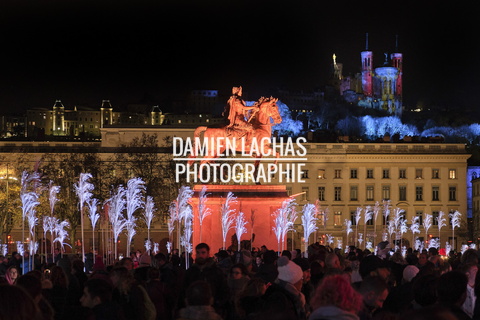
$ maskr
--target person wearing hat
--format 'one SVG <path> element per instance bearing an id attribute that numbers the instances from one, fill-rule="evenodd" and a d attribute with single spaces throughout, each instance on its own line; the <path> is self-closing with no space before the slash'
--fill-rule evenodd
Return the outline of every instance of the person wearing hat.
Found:
<path id="1" fill-rule="evenodd" d="M 402 282 L 398 285 L 390 289 L 388 296 L 383 305 L 384 309 L 396 314 L 412 308 L 413 308 L 413 302 L 415 298 L 414 293 L 413 284 L 413 280 L 416 276 L 420 270 L 416 266 L 412 265 L 407 265 L 403 271 L 403 277 Z"/>
<path id="2" fill-rule="evenodd" d="M 301 291 L 303 280 L 303 272 L 300 266 L 285 256 L 281 256 L 277 261 L 278 276 L 274 283 L 270 286 L 268 288 L 265 294 L 266 303 L 265 310 L 265 315 L 272 317 L 276 315 L 282 315 L 289 319 L 306 319 L 306 302 L 305 297 Z"/>
<path id="3" fill-rule="evenodd" d="M 298 257 L 292 260 L 292 261 L 299 265 L 301 267 L 303 274 L 303 278 L 301 292 L 304 294 L 307 305 L 306 310 L 310 310 L 308 304 L 310 300 L 314 293 L 315 289 L 311 281 L 311 270 L 310 263 L 307 258 L 304 258 Z"/>
<path id="4" fill-rule="evenodd" d="M 138 260 L 138 266 L 137 268 L 133 270 L 134 278 L 141 284 L 145 284 L 148 279 L 148 272 L 151 267 L 151 262 L 152 262 L 150 254 L 147 251 L 142 254 Z"/>

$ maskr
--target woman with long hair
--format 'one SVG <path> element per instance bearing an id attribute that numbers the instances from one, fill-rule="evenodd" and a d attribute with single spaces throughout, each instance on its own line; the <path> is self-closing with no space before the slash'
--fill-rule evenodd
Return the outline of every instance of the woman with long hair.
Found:
<path id="1" fill-rule="evenodd" d="M 314 296 L 311 301 L 311 305 L 313 310 L 308 320 L 320 319 L 325 320 L 331 319 L 340 320 L 357 320 L 360 318 L 356 315 L 360 310 L 362 306 L 362 298 L 360 294 L 353 289 L 349 281 L 345 275 L 331 275 L 325 277 L 321 283 L 317 288 Z"/>
<path id="2" fill-rule="evenodd" d="M 16 283 L 16 279 L 20 276 L 20 273 L 18 268 L 14 266 L 12 266 L 8 268 L 5 274 L 5 278 L 7 282 L 9 285 L 13 285 Z"/>

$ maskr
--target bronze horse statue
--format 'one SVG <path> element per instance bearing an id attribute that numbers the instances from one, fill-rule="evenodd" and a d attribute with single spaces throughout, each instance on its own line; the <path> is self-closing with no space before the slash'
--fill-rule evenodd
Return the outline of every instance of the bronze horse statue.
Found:
<path id="1" fill-rule="evenodd" d="M 242 127 L 237 127 L 232 124 L 218 128 L 211 128 L 204 126 L 200 126 L 194 131 L 195 144 L 203 132 L 203 139 L 208 139 L 208 142 L 213 142 L 208 145 L 209 152 L 206 160 L 201 160 L 201 164 L 210 163 L 226 151 L 228 143 L 236 152 L 242 152 L 250 154 L 258 159 L 255 163 L 256 169 L 263 154 L 271 154 L 276 156 L 275 164 L 280 155 L 271 148 L 269 143 L 261 143 L 262 139 L 270 141 L 272 134 L 271 126 L 281 123 L 282 119 L 278 110 L 277 99 L 271 97 L 267 98 L 262 97 L 253 106 L 247 114 L 249 120 L 245 120 Z M 261 150 L 256 149 L 252 151 L 252 145 L 254 139 L 258 147 L 264 148 Z M 218 146 L 219 138 L 229 141 Z M 190 156 L 190 158 L 196 158 L 195 150 Z M 188 161 L 189 166 L 195 161 L 192 159 Z M 246 127 L 245 123 L 252 128 L 244 129 L 239 129 Z M 239 139 L 243 139 L 243 145 L 239 144 Z"/>

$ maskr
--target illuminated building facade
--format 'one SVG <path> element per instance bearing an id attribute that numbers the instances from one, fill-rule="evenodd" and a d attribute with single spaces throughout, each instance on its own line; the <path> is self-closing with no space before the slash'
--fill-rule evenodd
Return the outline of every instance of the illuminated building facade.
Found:
<path id="1" fill-rule="evenodd" d="M 308 152 L 302 177 L 304 182 L 291 183 L 287 181 L 279 182 L 277 176 L 273 178 L 271 185 L 286 185 L 287 191 L 290 195 L 296 195 L 299 212 L 302 205 L 318 200 L 322 208 L 329 210 L 329 218 L 324 226 L 319 222 L 318 240 L 323 241 L 321 236 L 328 233 L 348 244 L 354 244 L 354 239 L 346 238 L 343 224 L 346 219 L 354 221 L 353 215 L 358 207 L 374 206 L 377 201 L 390 200 L 392 210 L 397 207 L 405 210 L 408 226 L 415 215 L 423 219 L 425 213 L 435 216 L 441 211 L 447 214 L 456 210 L 462 213 L 462 227 L 455 230 L 456 248 L 468 238 L 466 225 L 467 209 L 467 159 L 471 156 L 466 152 L 464 144 L 430 143 L 305 143 Z M 101 142 L 70 142 L 66 143 L 54 142 L 3 142 L 0 148 L 0 155 L 4 157 L 3 165 L 15 162 L 20 153 L 28 155 L 33 166 L 45 153 L 95 152 L 106 162 L 119 147 L 144 134 L 156 134 L 159 142 L 164 144 L 168 137 L 193 137 L 193 128 L 157 127 L 146 126 L 139 128 L 101 128 L 102 138 Z M 447 217 L 447 225 L 439 231 L 435 221 L 426 236 L 423 227 L 420 227 L 420 238 L 441 236 L 442 246 L 452 238 L 452 230 Z M 366 225 L 365 239 L 378 244 L 386 226 L 380 212 L 375 225 Z M 168 237 L 165 224 L 156 223 L 154 236 L 157 241 Z M 295 226 L 298 232 L 293 234 L 294 247 L 301 247 L 301 221 L 299 217 Z M 480 188 L 477 182 L 473 198 L 474 210 L 479 211 Z M 413 235 L 409 232 L 402 237 L 411 243 Z M 365 226 L 363 219 L 359 224 L 359 232 L 363 232 Z M 165 153 L 166 158 L 171 157 L 171 153 Z M 144 236 L 139 230 L 139 238 Z"/>

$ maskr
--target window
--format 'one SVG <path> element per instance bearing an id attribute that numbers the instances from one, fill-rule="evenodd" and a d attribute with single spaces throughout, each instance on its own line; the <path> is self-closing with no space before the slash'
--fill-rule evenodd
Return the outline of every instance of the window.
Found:
<path id="1" fill-rule="evenodd" d="M 423 211 L 416 211 L 416 215 L 418 218 L 419 224 L 422 225 L 423 223 Z"/>
<path id="2" fill-rule="evenodd" d="M 292 187 L 287 187 L 286 189 L 288 197 L 289 196 L 293 195 L 292 194 Z"/>
<path id="3" fill-rule="evenodd" d="M 456 187 L 454 186 L 450 186 L 449 189 L 449 201 L 456 201 Z"/>
<path id="4" fill-rule="evenodd" d="M 390 198 L 390 186 L 382 186 L 382 199 L 385 200 L 389 200 Z"/>
<path id="5" fill-rule="evenodd" d="M 399 179 L 406 179 L 406 169 L 399 169 Z"/>
<path id="6" fill-rule="evenodd" d="M 399 201 L 406 201 L 407 199 L 407 187 L 405 186 L 399 186 Z"/>
<path id="7" fill-rule="evenodd" d="M 356 179 L 358 178 L 357 173 L 357 169 L 351 169 L 350 172 L 350 178 L 352 179 Z"/>
<path id="8" fill-rule="evenodd" d="M 352 225 L 352 226 L 356 226 L 356 211 L 351 211 L 350 214 L 350 218 Z"/>
<path id="9" fill-rule="evenodd" d="M 366 178 L 369 179 L 373 179 L 374 177 L 373 173 L 373 169 L 367 169 L 366 174 Z"/>
<path id="10" fill-rule="evenodd" d="M 321 201 L 325 201 L 325 187 L 318 187 L 318 200 Z"/>
<path id="11" fill-rule="evenodd" d="M 415 173 L 416 171 L 415 178 L 418 179 L 423 179 L 423 169 L 416 169 Z"/>
<path id="12" fill-rule="evenodd" d="M 341 201 L 341 187 L 334 187 L 334 201 Z"/>
<path id="13" fill-rule="evenodd" d="M 342 213 L 339 211 L 335 211 L 334 214 L 334 226 L 342 226 Z"/>
<path id="14" fill-rule="evenodd" d="M 302 179 L 308 179 L 309 178 L 308 175 L 308 170 L 304 170 L 302 173 Z"/>
<path id="15" fill-rule="evenodd" d="M 432 201 L 439 201 L 439 186 L 433 186 L 432 189 Z"/>
<path id="16" fill-rule="evenodd" d="M 440 176 L 440 170 L 438 169 L 432 169 L 432 179 L 438 179 L 440 178 L 439 174 Z"/>
<path id="17" fill-rule="evenodd" d="M 357 201 L 358 199 L 358 186 L 350 186 L 350 200 L 353 201 Z"/>
<path id="18" fill-rule="evenodd" d="M 309 199 L 309 187 L 302 187 L 303 199 L 304 201 L 308 201 Z"/>
<path id="19" fill-rule="evenodd" d="M 339 169 L 335 169 L 334 172 L 334 178 L 336 179 L 340 179 L 341 177 L 341 170 Z"/>
<path id="20" fill-rule="evenodd" d="M 439 211 L 432 211 L 432 225 L 434 226 L 438 226 L 438 223 Z"/>
<path id="21" fill-rule="evenodd" d="M 416 186 L 416 201 L 423 201 L 423 187 L 421 186 Z"/>
<path id="22" fill-rule="evenodd" d="M 374 199 L 374 186 L 370 185 L 372 186 L 367 186 L 366 189 L 366 200 L 369 201 L 373 201 Z"/>
<path id="23" fill-rule="evenodd" d="M 325 179 L 325 169 L 318 169 L 317 176 L 318 179 Z"/>
<path id="24" fill-rule="evenodd" d="M 388 179 L 391 177 L 389 176 L 390 170 L 388 169 L 383 169 L 383 176 L 382 174 L 383 179 Z"/>
<path id="25" fill-rule="evenodd" d="M 456 173 L 456 169 L 449 169 L 449 179 L 457 179 Z"/>

